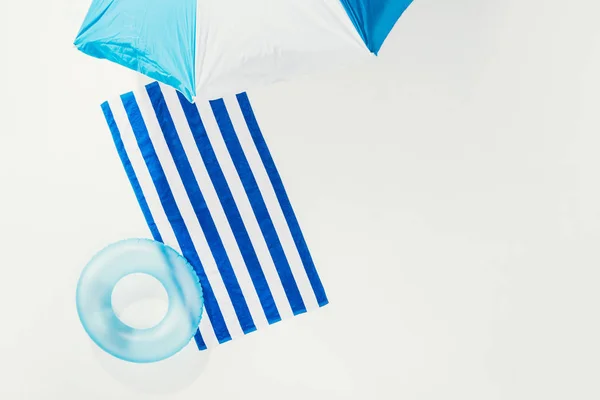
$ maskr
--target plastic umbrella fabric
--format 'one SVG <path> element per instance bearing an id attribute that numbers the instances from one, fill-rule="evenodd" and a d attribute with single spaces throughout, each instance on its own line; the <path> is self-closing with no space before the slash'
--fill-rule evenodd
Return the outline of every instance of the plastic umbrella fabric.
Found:
<path id="1" fill-rule="evenodd" d="M 377 54 L 390 31 L 412 0 L 135 0 L 93 0 L 74 43 L 79 50 L 93 57 L 110 60 L 177 89 L 191 102 L 197 97 L 211 99 L 245 91 L 256 86 L 283 80 L 355 60 L 370 54 Z"/>

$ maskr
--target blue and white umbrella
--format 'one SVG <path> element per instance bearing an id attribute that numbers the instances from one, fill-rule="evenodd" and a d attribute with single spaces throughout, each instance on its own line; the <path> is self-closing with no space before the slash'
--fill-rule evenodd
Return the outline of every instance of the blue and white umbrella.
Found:
<path id="1" fill-rule="evenodd" d="M 352 61 L 371 54 L 377 54 L 390 31 L 412 0 L 135 0 L 94 0 L 75 40 L 77 48 L 88 55 L 117 63 L 177 89 L 190 101 L 197 97 L 214 99 L 242 92 L 260 85 L 288 79 Z"/>

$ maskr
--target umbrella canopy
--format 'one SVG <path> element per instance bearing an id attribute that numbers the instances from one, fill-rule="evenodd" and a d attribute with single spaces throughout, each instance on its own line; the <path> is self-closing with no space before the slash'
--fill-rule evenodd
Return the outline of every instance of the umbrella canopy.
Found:
<path id="1" fill-rule="evenodd" d="M 241 92 L 258 85 L 275 82 L 359 59 L 371 53 L 377 54 L 395 23 L 412 0 L 175 0 L 167 2 L 160 0 L 94 0 L 75 40 L 77 48 L 88 55 L 117 63 L 177 89 L 190 101 L 199 96 L 210 99 Z"/>

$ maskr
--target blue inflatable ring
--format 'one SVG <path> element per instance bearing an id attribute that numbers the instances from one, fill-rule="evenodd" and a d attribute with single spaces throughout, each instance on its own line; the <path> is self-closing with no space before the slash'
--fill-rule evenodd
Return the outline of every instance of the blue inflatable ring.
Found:
<path id="1" fill-rule="evenodd" d="M 197 276 L 187 260 L 171 248 L 159 242 L 145 239 L 128 239 L 108 246 L 95 255 L 83 270 L 78 283 L 76 294 L 77 311 L 82 324 L 89 337 L 103 350 L 122 360 L 138 363 L 156 362 L 167 358 L 177 353 L 187 345 L 193 337 L 200 322 L 203 308 L 203 295 Z M 111 299 L 113 288 L 121 278 L 134 273 L 144 273 L 156 278 L 164 287 L 169 298 L 168 310 L 162 321 L 155 326 L 147 329 L 135 329 L 122 322 L 114 312 Z"/>

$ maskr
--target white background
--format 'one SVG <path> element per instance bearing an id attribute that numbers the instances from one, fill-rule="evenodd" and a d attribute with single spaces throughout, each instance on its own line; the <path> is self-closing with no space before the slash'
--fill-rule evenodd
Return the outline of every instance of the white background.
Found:
<path id="1" fill-rule="evenodd" d="M 598 399 L 600 367 L 599 321 L 600 245 L 600 4 L 590 0 L 456 0 L 415 0 L 382 49 L 380 58 L 366 65 L 276 85 L 249 93 L 331 300 L 331 305 L 219 347 L 207 355 L 189 351 L 153 369 L 115 363 L 96 350 L 79 323 L 73 299 L 79 272 L 94 253 L 112 241 L 149 234 L 98 107 L 104 97 L 132 89 L 138 80 L 133 74 L 77 52 L 71 44 L 90 2 L 84 0 L 3 1 L 0 5 L 0 72 L 2 77 L 0 159 L 0 399 L 265 399 L 368 399 L 463 400 Z"/>

